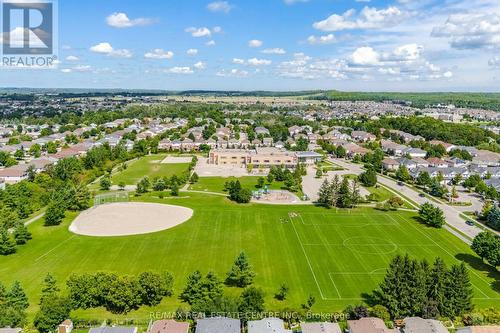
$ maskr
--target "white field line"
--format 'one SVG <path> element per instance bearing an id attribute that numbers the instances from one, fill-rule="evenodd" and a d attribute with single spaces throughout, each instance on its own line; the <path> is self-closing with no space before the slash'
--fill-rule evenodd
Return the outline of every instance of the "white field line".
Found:
<path id="1" fill-rule="evenodd" d="M 48 255 L 53 251 L 60 247 L 64 244 L 69 241 L 75 237 L 77 236 L 75 235 L 74 235 L 60 243 L 56 246 L 54 247 L 50 250 L 36 259 L 35 258 L 35 262 L 36 262 Z"/>

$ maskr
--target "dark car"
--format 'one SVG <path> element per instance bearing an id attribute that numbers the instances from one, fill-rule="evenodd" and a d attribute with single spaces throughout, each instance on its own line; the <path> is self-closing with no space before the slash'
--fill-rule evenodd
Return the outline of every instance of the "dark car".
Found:
<path id="1" fill-rule="evenodd" d="M 474 226 L 474 222 L 470 220 L 469 220 L 465 222 L 467 223 L 466 224 L 470 226 Z"/>
<path id="2" fill-rule="evenodd" d="M 425 194 L 423 193 L 419 193 L 419 197 L 425 197 Z"/>
<path id="3" fill-rule="evenodd" d="M 404 183 L 400 181 L 399 180 L 397 184 L 400 186 L 404 186 Z"/>

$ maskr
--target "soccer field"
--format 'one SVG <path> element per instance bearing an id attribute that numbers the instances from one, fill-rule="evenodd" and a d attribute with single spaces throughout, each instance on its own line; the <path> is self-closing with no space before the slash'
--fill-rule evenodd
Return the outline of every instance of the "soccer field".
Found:
<path id="1" fill-rule="evenodd" d="M 192 219 L 171 229 L 151 234 L 133 236 L 100 238 L 75 235 L 66 230 L 76 214 L 70 214 L 62 226 L 48 228 L 42 226 L 42 220 L 29 226 L 34 238 L 14 255 L 0 258 L 0 280 L 8 284 L 20 279 L 31 301 L 30 313 L 36 310 L 42 281 L 47 272 L 53 273 L 62 287 L 71 273 L 85 273 L 97 271 L 109 271 L 121 274 L 136 274 L 146 270 L 171 271 L 175 277 L 175 295 L 154 309 L 143 308 L 128 314 L 127 318 L 147 318 L 151 310 L 172 311 L 183 305 L 177 297 L 184 287 L 188 275 L 198 269 L 205 273 L 213 269 L 222 280 L 241 250 L 246 251 L 257 274 L 255 284 L 266 292 L 266 305 L 267 309 L 299 308 L 311 293 L 317 299 L 312 311 L 330 312 L 343 309 L 347 304 L 358 304 L 377 287 L 390 260 L 398 253 L 433 261 L 439 255 L 449 264 L 465 261 L 470 269 L 474 292 L 474 303 L 479 307 L 494 306 L 500 301 L 498 290 L 499 273 L 492 271 L 477 258 L 466 245 L 445 230 L 432 229 L 415 222 L 413 212 L 382 212 L 369 208 L 336 211 L 310 206 L 282 206 L 257 204 L 237 205 L 219 196 L 184 192 L 181 197 L 159 199 L 155 192 L 133 200 L 138 200 L 186 206 L 195 210 Z M 103 319 L 117 317 L 100 309 L 77 311 L 77 317 Z M 286 301 L 280 302 L 273 297 L 282 283 L 287 283 L 291 290 Z M 228 287 L 226 293 L 237 295 L 242 290 Z"/>

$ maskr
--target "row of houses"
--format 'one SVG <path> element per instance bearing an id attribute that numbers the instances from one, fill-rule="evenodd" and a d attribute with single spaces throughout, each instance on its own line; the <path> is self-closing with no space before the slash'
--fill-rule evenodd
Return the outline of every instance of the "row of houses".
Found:
<path id="1" fill-rule="evenodd" d="M 286 328 L 284 321 L 278 318 L 265 318 L 260 320 L 248 321 L 245 329 L 240 320 L 226 317 L 215 317 L 198 319 L 194 331 L 187 322 L 179 322 L 171 319 L 155 321 L 149 325 L 147 333 L 239 333 L 243 331 L 249 333 L 292 333 L 292 329 Z M 375 317 L 369 317 L 356 320 L 348 320 L 346 332 L 351 333 L 449 333 L 448 329 L 439 321 L 431 319 L 425 319 L 418 317 L 409 317 L 397 322 L 396 328 L 388 328 L 384 321 Z M 301 323 L 294 328 L 294 332 L 309 333 L 344 333 L 338 323 L 326 322 L 312 322 L 308 323 Z M 89 333 L 138 333 L 138 327 L 110 326 L 90 328 Z M 455 329 L 455 333 L 496 333 L 500 331 L 500 326 L 472 326 L 468 327 Z M 58 328 L 58 333 L 71 333 L 74 324 L 69 320 L 65 320 Z M 20 333 L 20 329 L 0 329 L 0 333 Z"/>

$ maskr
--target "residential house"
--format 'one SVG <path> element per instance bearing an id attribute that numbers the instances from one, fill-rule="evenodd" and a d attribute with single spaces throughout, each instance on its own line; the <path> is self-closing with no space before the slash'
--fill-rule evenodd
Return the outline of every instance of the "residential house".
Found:
<path id="1" fill-rule="evenodd" d="M 66 319 L 59 325 L 57 329 L 57 333 L 71 333 L 71 332 L 73 329 L 73 323 L 70 319 Z"/>
<path id="2" fill-rule="evenodd" d="M 13 166 L 8 168 L 0 169 L 0 180 L 3 180 L 5 183 L 10 184 L 14 184 L 23 180 L 27 179 L 28 175 L 28 171 L 29 165 L 27 164 L 18 164 L 20 165 Z"/>
<path id="3" fill-rule="evenodd" d="M 400 166 L 404 166 L 409 170 L 413 169 L 418 167 L 417 163 L 414 160 L 403 157 L 404 158 L 398 158 L 397 160 Z"/>
<path id="4" fill-rule="evenodd" d="M 427 152 L 426 151 L 419 148 L 407 147 L 409 148 L 404 149 L 402 152 L 403 155 L 408 155 L 413 158 L 416 157 L 424 158 L 427 154 Z"/>
<path id="5" fill-rule="evenodd" d="M 340 328 L 338 323 L 322 322 L 317 322 L 315 323 L 301 323 L 301 325 L 302 333 L 342 333 L 342 330 Z"/>
<path id="6" fill-rule="evenodd" d="M 358 320 L 347 320 L 348 328 L 348 332 L 351 333 L 398 333 L 397 329 L 391 329 L 387 328 L 383 320 L 379 318 L 371 317 L 365 317 L 367 318 L 362 318 Z"/>
<path id="7" fill-rule="evenodd" d="M 450 167 L 465 167 L 470 164 L 470 162 L 459 158 L 457 157 L 452 157 L 444 160 L 447 162 Z"/>
<path id="8" fill-rule="evenodd" d="M 413 141 L 423 141 L 426 139 L 421 136 L 417 135 L 413 135 L 409 133 L 403 132 L 405 131 L 395 130 L 390 130 L 391 135 L 392 134 L 394 134 L 397 136 L 403 141 L 406 143 Z"/>
<path id="9" fill-rule="evenodd" d="M 236 319 L 229 318 L 223 317 L 217 317 L 213 318 L 209 318 L 201 319 L 197 320 L 196 330 L 195 333 L 240 333 L 241 329 L 240 320 Z"/>
<path id="10" fill-rule="evenodd" d="M 270 131 L 267 128 L 263 127 L 256 127 L 254 131 L 255 131 L 256 135 L 264 135 L 262 136 L 270 135 Z"/>
<path id="11" fill-rule="evenodd" d="M 384 158 L 382 161 L 382 166 L 384 170 L 394 170 L 398 169 L 399 165 L 399 163 L 398 161 L 391 158 Z"/>
<path id="12" fill-rule="evenodd" d="M 500 166 L 500 154 L 497 153 L 484 150 L 479 150 L 476 156 L 473 157 L 472 164 L 478 166 Z"/>
<path id="13" fill-rule="evenodd" d="M 297 134 L 299 134 L 302 130 L 302 128 L 298 126 L 294 125 L 295 126 L 292 126 L 288 128 L 289 136 L 292 137 Z"/>
<path id="14" fill-rule="evenodd" d="M 189 323 L 185 322 L 178 322 L 174 320 L 170 319 L 171 320 L 159 320 L 154 322 L 150 327 L 147 332 L 148 333 L 188 333 L 189 331 Z"/>
<path id="15" fill-rule="evenodd" d="M 432 140 L 428 142 L 432 145 L 439 145 L 443 146 L 448 153 L 452 151 L 456 146 L 452 144 L 448 143 L 438 140 Z"/>
<path id="16" fill-rule="evenodd" d="M 363 155 L 369 153 L 370 151 L 369 149 L 362 147 L 354 143 L 348 143 L 344 145 L 342 145 L 346 151 L 348 156 L 351 157 L 355 156 L 356 155 Z"/>
<path id="17" fill-rule="evenodd" d="M 439 321 L 431 319 L 425 319 L 418 317 L 409 317 L 404 319 L 404 324 L 403 333 L 449 333 L 445 326 Z"/>
<path id="18" fill-rule="evenodd" d="M 282 142 L 282 141 L 278 141 L 274 144 L 274 148 L 275 147 L 280 149 L 285 147 L 285 143 Z"/>
<path id="19" fill-rule="evenodd" d="M 365 131 L 352 131 L 351 134 L 351 138 L 358 142 L 365 142 L 372 141 L 376 140 L 376 136 L 373 134 L 369 133 Z"/>
<path id="20" fill-rule="evenodd" d="M 263 138 L 263 145 L 267 147 L 269 147 L 273 146 L 273 138 L 267 137 L 265 138 Z"/>
<path id="21" fill-rule="evenodd" d="M 284 323 L 282 319 L 276 318 L 266 318 L 256 321 L 248 321 L 248 333 L 292 333 L 292 331 L 284 328 Z"/>
<path id="22" fill-rule="evenodd" d="M 445 161 L 439 158 L 435 157 L 431 157 L 427 159 L 427 161 L 429 165 L 429 167 L 441 168 L 445 168 L 449 167 L 448 163 Z"/>
<path id="23" fill-rule="evenodd" d="M 381 149 L 387 154 L 397 156 L 401 156 L 406 148 L 408 148 L 407 146 L 399 144 L 389 140 L 381 140 Z"/>

